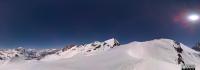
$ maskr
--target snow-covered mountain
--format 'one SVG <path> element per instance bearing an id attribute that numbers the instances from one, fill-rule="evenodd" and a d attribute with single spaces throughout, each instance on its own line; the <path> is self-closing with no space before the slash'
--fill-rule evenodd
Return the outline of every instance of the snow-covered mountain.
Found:
<path id="1" fill-rule="evenodd" d="M 42 50 L 30 49 L 25 49 L 21 47 L 14 49 L 4 49 L 0 50 L 0 60 L 10 60 L 14 58 L 22 58 L 24 60 L 39 60 L 47 55 L 53 54 L 57 52 L 59 50 L 55 49 L 46 49 Z"/>
<path id="2" fill-rule="evenodd" d="M 114 39 L 112 39 L 102 42 L 98 42 L 98 41 L 88 44 L 78 46 L 76 45 L 70 45 L 70 47 L 61 49 L 52 54 L 47 55 L 39 60 L 17 60 L 13 59 L 13 61 L 7 61 L 0 65 L 0 70 L 181 70 L 181 65 L 185 64 L 186 65 L 195 65 L 196 70 L 200 70 L 200 52 L 198 52 L 188 47 L 181 43 L 168 39 L 157 39 L 149 41 L 141 42 L 137 42 L 137 41 L 122 45 L 120 45 L 118 41 Z M 180 65 L 179 63 L 180 60 Z"/>
<path id="3" fill-rule="evenodd" d="M 25 49 L 21 47 L 14 49 L 4 49 L 0 50 L 0 60 L 10 60 L 14 58 L 21 58 L 25 60 L 39 60 L 43 59 L 41 60 L 56 59 L 69 58 L 71 57 L 79 54 L 83 54 L 87 56 L 97 54 L 97 53 L 105 51 L 115 47 L 116 46 L 120 45 L 118 41 L 116 39 L 112 38 L 112 39 L 107 40 L 103 42 L 96 41 L 92 43 L 83 45 L 70 45 L 65 47 L 61 49 L 44 49 L 40 50 L 32 49 Z"/>
<path id="4" fill-rule="evenodd" d="M 115 46 L 119 46 L 120 44 L 116 39 L 112 38 L 112 39 L 107 40 L 103 42 L 96 41 L 92 43 L 83 45 L 78 45 L 80 46 L 76 45 L 73 45 L 67 46 L 61 50 L 56 53 L 56 54 L 46 56 L 44 59 L 41 60 L 48 60 L 46 61 L 53 60 L 54 60 L 66 58 L 70 58 L 74 56 L 80 55 L 89 56 L 95 55 L 99 53 L 101 53 L 110 49 L 114 48 Z"/>

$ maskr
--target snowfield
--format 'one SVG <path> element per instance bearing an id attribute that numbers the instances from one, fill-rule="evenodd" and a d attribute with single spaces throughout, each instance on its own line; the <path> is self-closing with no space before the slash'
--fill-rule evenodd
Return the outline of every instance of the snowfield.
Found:
<path id="1" fill-rule="evenodd" d="M 104 41 L 108 43 L 108 45 L 103 45 L 102 42 L 96 42 L 96 44 L 101 45 L 101 46 L 94 50 L 94 47 L 91 47 L 91 44 L 87 44 L 89 45 L 82 47 L 73 47 L 69 49 L 67 50 L 69 51 L 58 51 L 57 53 L 48 55 L 43 58 L 40 60 L 25 60 L 21 57 L 13 58 L 5 60 L 0 60 L 0 70 L 181 70 L 181 65 L 178 64 L 178 54 L 176 50 L 173 48 L 177 46 L 177 45 L 173 40 L 167 39 L 157 39 L 149 41 L 141 42 L 133 42 L 126 44 L 118 46 L 113 47 L 112 45 L 119 42 L 112 39 L 107 41 L 109 41 L 110 42 Z M 179 44 L 183 50 L 183 52 L 181 53 L 183 60 L 186 64 L 190 64 L 195 65 L 196 70 L 200 70 L 200 53 L 188 47 L 183 44 Z M 89 49 L 91 51 L 85 51 Z"/>

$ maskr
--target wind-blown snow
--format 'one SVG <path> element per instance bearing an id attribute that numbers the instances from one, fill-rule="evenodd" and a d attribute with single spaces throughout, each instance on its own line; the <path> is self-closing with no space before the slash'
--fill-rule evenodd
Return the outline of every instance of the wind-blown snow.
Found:
<path id="1" fill-rule="evenodd" d="M 28 60 L 12 59 L 9 61 L 1 61 L 0 70 L 181 70 L 181 66 L 177 64 L 177 58 L 178 58 L 176 50 L 174 49 L 174 45 L 175 45 L 174 41 L 169 39 L 156 39 L 154 40 L 143 42 L 132 42 L 128 44 L 122 45 L 115 47 L 103 52 L 100 52 L 96 53 L 98 51 L 90 52 L 90 54 L 95 53 L 95 55 L 89 56 L 85 56 L 85 54 L 77 54 L 81 49 L 78 47 L 73 47 L 72 46 L 71 51 L 64 52 L 58 53 L 63 56 L 58 56 L 54 54 L 48 56 L 41 60 Z M 200 61 L 200 53 L 193 50 L 182 44 L 181 45 L 181 46 L 183 50 L 182 57 L 186 64 L 195 64 L 196 66 L 196 70 L 200 70 L 199 65 Z M 80 49 L 78 50 L 72 51 L 72 49 Z M 73 56 L 69 54 L 70 52 L 74 55 Z M 102 44 L 99 41 L 98 44 Z M 53 59 L 56 58 L 58 59 Z"/>

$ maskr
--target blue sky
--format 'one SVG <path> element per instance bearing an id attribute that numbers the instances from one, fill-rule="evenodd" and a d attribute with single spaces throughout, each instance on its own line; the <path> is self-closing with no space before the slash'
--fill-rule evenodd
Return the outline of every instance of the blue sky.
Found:
<path id="1" fill-rule="evenodd" d="M 78 44 L 87 43 L 98 40 L 102 41 L 113 37 L 117 39 L 124 44 L 133 41 L 144 41 L 153 39 L 158 38 L 168 38 L 176 40 L 185 43 L 186 45 L 193 46 L 196 42 L 200 40 L 199 35 L 200 37 L 200 24 L 198 23 L 191 25 L 188 23 L 183 23 L 190 26 L 184 26 L 182 22 L 173 21 L 175 17 L 184 12 L 200 12 L 199 9 L 200 1 L 196 0 L 167 0 L 163 1 L 159 0 L 4 0 L 6 1 L 1 0 L 0 3 L 0 48 L 11 48 L 20 46 L 30 48 L 51 48 L 62 47 L 68 44 Z"/>

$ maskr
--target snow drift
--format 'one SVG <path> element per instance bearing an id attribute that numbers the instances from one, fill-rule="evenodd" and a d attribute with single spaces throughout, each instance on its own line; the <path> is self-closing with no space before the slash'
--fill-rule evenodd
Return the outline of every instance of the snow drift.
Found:
<path id="1" fill-rule="evenodd" d="M 50 54 L 39 60 L 25 60 L 20 57 L 15 57 L 8 60 L 1 60 L 0 70 L 181 70 L 181 66 L 177 64 L 178 54 L 174 47 L 178 46 L 177 45 L 174 40 L 166 39 L 157 39 L 149 41 L 141 42 L 132 42 L 127 44 L 121 45 L 119 45 L 119 42 L 114 39 L 112 39 L 107 41 L 101 42 L 95 42 L 93 43 L 80 46 L 74 46 L 70 48 L 69 47 L 66 51 L 60 50 L 53 54 Z M 186 64 L 192 64 L 196 66 L 196 70 L 200 70 L 200 65 L 199 67 L 200 59 L 200 53 L 188 47 L 183 44 L 179 44 L 183 50 L 181 54 L 182 59 L 185 63 Z"/>

